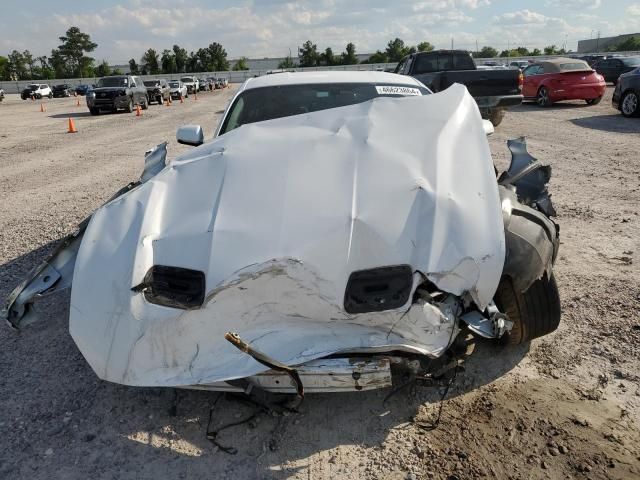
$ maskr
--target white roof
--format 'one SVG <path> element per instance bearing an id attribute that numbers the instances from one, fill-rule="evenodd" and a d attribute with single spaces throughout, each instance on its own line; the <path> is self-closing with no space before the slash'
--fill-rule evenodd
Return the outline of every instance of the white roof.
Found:
<path id="1" fill-rule="evenodd" d="M 249 78 L 243 85 L 240 90 L 285 85 L 310 84 L 339 83 L 371 83 L 382 84 L 405 85 L 415 87 L 425 87 L 422 83 L 412 77 L 408 76 L 385 72 L 371 71 L 316 71 L 312 72 L 288 72 L 265 75 L 259 77 Z"/>

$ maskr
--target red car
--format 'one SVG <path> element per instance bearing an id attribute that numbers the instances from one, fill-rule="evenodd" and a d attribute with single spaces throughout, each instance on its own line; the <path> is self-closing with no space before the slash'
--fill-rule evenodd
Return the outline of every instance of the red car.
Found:
<path id="1" fill-rule="evenodd" d="M 535 100 L 538 105 L 545 107 L 551 106 L 554 102 L 566 100 L 584 100 L 590 105 L 598 104 L 605 92 L 606 85 L 603 77 L 595 71 L 583 60 L 568 58 L 556 58 L 532 64 L 523 71 L 524 81 L 522 94 L 525 100 Z"/>

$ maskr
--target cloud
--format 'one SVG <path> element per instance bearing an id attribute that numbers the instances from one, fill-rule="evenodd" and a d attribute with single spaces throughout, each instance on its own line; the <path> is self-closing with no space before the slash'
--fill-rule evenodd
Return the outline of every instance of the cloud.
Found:
<path id="1" fill-rule="evenodd" d="M 494 17 L 494 23 L 505 25 L 517 25 L 540 24 L 546 23 L 548 19 L 545 15 L 525 9 L 517 12 L 510 12 Z"/>
<path id="2" fill-rule="evenodd" d="M 595 9 L 599 8 L 601 4 L 601 0 L 547 0 L 545 3 L 546 6 L 560 9 L 569 10 L 573 11 L 585 9 Z"/>
<path id="3" fill-rule="evenodd" d="M 640 16 L 640 4 L 633 4 L 629 6 L 628 6 L 626 10 L 626 14 L 633 16 Z"/>

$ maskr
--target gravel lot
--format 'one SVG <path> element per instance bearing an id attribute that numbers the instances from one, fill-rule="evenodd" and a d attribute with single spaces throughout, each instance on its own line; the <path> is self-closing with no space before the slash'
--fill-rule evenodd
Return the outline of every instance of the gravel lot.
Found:
<path id="1" fill-rule="evenodd" d="M 299 414 L 284 416 L 260 414 L 253 421 L 221 432 L 219 442 L 239 448 L 237 456 L 221 452 L 204 437 L 210 408 L 218 394 L 190 391 L 179 392 L 176 415 L 172 415 L 173 389 L 130 388 L 99 381 L 76 348 L 67 331 L 68 296 L 61 294 L 37 302 L 41 320 L 18 333 L 0 328 L 0 479 L 275 478 L 417 479 L 428 478 L 640 478 L 640 240 L 640 119 L 625 119 L 610 106 L 611 87 L 600 105 L 589 107 L 577 101 L 542 109 L 528 103 L 510 111 L 489 141 L 499 169 L 507 165 L 506 139 L 526 135 L 531 154 L 553 165 L 551 189 L 561 227 L 562 244 L 555 271 L 562 299 L 563 320 L 557 333 L 512 350 L 487 343 L 479 343 L 442 404 L 442 417 L 437 429 L 422 428 L 437 416 L 441 390 L 424 388 L 399 393 L 383 404 L 388 391 L 307 397 Z M 121 186 L 140 176 L 145 149 L 168 139 L 170 158 L 189 148 L 175 144 L 175 129 L 182 124 L 200 123 L 210 139 L 220 113 L 233 93 L 233 88 L 200 95 L 169 107 L 152 105 L 140 119 L 129 113 L 91 117 L 85 106 L 75 107 L 75 98 L 45 100 L 46 113 L 39 112 L 40 104 L 9 95 L 0 106 L 0 296 L 4 298 L 25 273 L 51 250 L 57 241 Z M 241 420 L 254 412 L 252 408 L 224 397 L 215 405 L 213 425 Z M 68 115 L 74 116 L 78 134 L 66 133 Z"/>

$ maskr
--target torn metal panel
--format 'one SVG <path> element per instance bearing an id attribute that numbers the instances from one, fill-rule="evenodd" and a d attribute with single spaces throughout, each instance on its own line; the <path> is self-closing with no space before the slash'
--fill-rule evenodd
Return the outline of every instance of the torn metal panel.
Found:
<path id="1" fill-rule="evenodd" d="M 70 287 L 72 283 L 76 257 L 86 229 L 92 216 L 89 216 L 80 223 L 75 231 L 62 239 L 55 249 L 49 256 L 27 275 L 23 281 L 12 292 L 8 297 L 6 309 L 3 313 L 9 324 L 16 329 L 31 323 L 36 320 L 36 315 L 32 307 L 35 297 L 63 290 Z M 140 181 L 131 183 L 121 189 L 109 198 L 108 203 L 145 182 L 165 167 L 167 151 L 165 141 L 145 153 L 145 165 Z"/>

